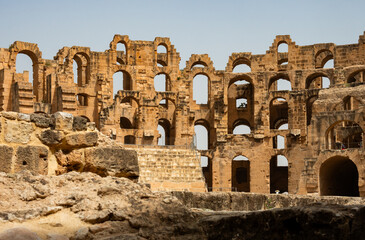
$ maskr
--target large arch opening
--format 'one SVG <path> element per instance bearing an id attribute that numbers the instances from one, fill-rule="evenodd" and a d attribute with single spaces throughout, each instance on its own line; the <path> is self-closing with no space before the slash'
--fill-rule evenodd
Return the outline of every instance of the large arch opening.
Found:
<path id="1" fill-rule="evenodd" d="M 79 86 L 83 86 L 89 83 L 90 74 L 89 55 L 88 57 L 85 53 L 81 53 L 79 52 L 73 56 L 73 64 L 74 82 Z"/>
<path id="2" fill-rule="evenodd" d="M 365 82 L 365 70 L 362 69 L 362 70 L 357 71 L 353 73 L 348 77 L 347 82 L 348 83 L 358 83 Z"/>
<path id="3" fill-rule="evenodd" d="M 166 119 L 159 119 L 158 124 L 158 130 L 160 134 L 160 138 L 158 140 L 158 145 L 173 145 L 173 140 L 171 137 L 171 126 L 170 122 Z"/>
<path id="4" fill-rule="evenodd" d="M 38 65 L 35 58 L 34 54 L 30 52 L 26 51 L 22 52 L 19 52 L 16 57 L 15 68 L 16 66 L 16 73 L 22 73 L 25 78 L 24 80 L 26 80 L 31 83 L 32 83 L 33 87 L 32 86 L 32 91 L 33 95 L 35 93 L 34 88 L 36 86 L 36 82 L 38 77 Z"/>
<path id="5" fill-rule="evenodd" d="M 331 158 L 327 160 L 321 165 L 320 170 L 320 194 L 324 196 L 359 196 L 358 179 L 358 171 L 356 166 L 353 161 L 345 157 L 337 156 Z"/>
<path id="6" fill-rule="evenodd" d="M 316 74 L 309 76 L 306 80 L 306 89 L 318 89 L 329 88 L 330 84 L 330 80 L 326 75 L 322 74 Z"/>
<path id="7" fill-rule="evenodd" d="M 288 123 L 288 112 L 289 110 L 287 101 L 283 98 L 274 98 L 270 103 L 270 129 L 278 129 L 282 124 L 287 123 Z"/>
<path id="8" fill-rule="evenodd" d="M 254 97 L 254 87 L 251 82 L 252 80 L 247 76 L 243 74 L 243 75 L 234 78 L 230 80 L 227 93 L 228 97 L 228 133 L 232 134 L 234 130 L 233 130 L 237 125 L 237 120 L 244 119 L 248 120 L 243 124 L 250 126 L 248 127 L 253 128 Z M 248 131 L 243 132 L 239 129 L 240 134 L 248 134 Z M 243 128 L 242 126 L 238 128 Z M 248 128 L 245 129 L 248 130 Z"/>
<path id="9" fill-rule="evenodd" d="M 241 155 L 235 157 L 232 161 L 232 170 L 231 177 L 232 191 L 245 192 L 250 192 L 250 164 L 249 159 Z"/>
<path id="10" fill-rule="evenodd" d="M 289 79 L 286 75 L 278 75 L 278 76 L 271 78 L 269 82 L 269 86 L 268 87 L 269 91 L 291 91 L 292 89 L 291 83 Z"/>
<path id="11" fill-rule="evenodd" d="M 275 193 L 278 191 L 281 193 L 288 192 L 288 161 L 285 156 L 281 155 L 276 155 L 271 158 L 270 163 L 270 193 Z"/>
<path id="12" fill-rule="evenodd" d="M 206 75 L 202 74 L 198 74 L 194 77 L 193 82 L 193 100 L 196 101 L 197 104 L 208 104 L 208 95 L 209 97 L 208 90 L 208 78 Z"/>
<path id="13" fill-rule="evenodd" d="M 194 125 L 194 129 L 196 140 L 195 138 L 196 144 L 196 146 L 198 150 L 208 150 L 209 148 L 209 125 L 207 121 L 203 119 L 199 120 L 197 120 Z M 204 156 L 201 156 L 201 166 L 208 166 L 208 157 Z"/>
<path id="14" fill-rule="evenodd" d="M 244 119 L 238 119 L 233 125 L 233 127 L 232 134 L 239 135 L 246 134 L 250 134 L 251 132 L 251 127 L 249 125 L 248 121 Z"/>
<path id="15" fill-rule="evenodd" d="M 120 90 L 132 90 L 132 84 L 131 77 L 129 73 L 124 71 L 119 71 L 113 74 L 113 95 L 118 94 L 116 93 Z"/>
<path id="16" fill-rule="evenodd" d="M 128 118 L 124 117 L 120 117 L 120 128 L 123 129 L 133 129 L 133 126 L 131 122 Z"/>
<path id="17" fill-rule="evenodd" d="M 363 131 L 361 127 L 357 123 L 353 121 L 339 121 L 330 126 L 327 131 L 326 136 L 326 149 L 334 149 L 341 150 L 351 148 L 358 148 L 362 147 L 363 135 Z"/>
<path id="18" fill-rule="evenodd" d="M 127 57 L 125 56 L 127 55 L 126 44 L 123 42 L 119 42 L 119 44 L 118 42 L 116 46 L 117 56 L 117 64 L 122 65 L 126 64 Z"/>
<path id="19" fill-rule="evenodd" d="M 169 76 L 165 73 L 160 73 L 156 75 L 154 79 L 154 85 L 155 91 L 162 92 L 169 91 Z"/>
<path id="20" fill-rule="evenodd" d="M 279 43 L 278 46 L 278 53 L 287 53 L 289 49 L 289 47 L 287 43 L 283 41 Z"/>
<path id="21" fill-rule="evenodd" d="M 334 66 L 334 64 L 333 55 L 331 51 L 327 49 L 323 49 L 323 50 L 318 51 L 315 57 L 315 67 L 318 68 L 333 68 Z"/>

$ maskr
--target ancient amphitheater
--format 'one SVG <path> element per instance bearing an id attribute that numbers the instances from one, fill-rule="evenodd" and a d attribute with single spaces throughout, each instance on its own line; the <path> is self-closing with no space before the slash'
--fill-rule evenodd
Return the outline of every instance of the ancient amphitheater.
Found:
<path id="1" fill-rule="evenodd" d="M 137 151 L 140 170 L 139 177 L 141 183 L 149 183 L 154 190 L 223 191 L 239 191 L 259 193 L 279 193 L 355 196 L 365 196 L 365 172 L 363 134 L 364 125 L 365 63 L 365 36 L 361 35 L 356 44 L 342 45 L 323 43 L 299 47 L 288 35 L 277 36 L 265 54 L 256 55 L 249 52 L 232 53 L 224 70 L 217 70 L 208 55 L 192 55 L 182 70 L 179 66 L 181 60 L 179 54 L 168 38 L 157 37 L 152 41 L 135 41 L 124 35 L 115 35 L 108 48 L 103 52 L 95 52 L 86 47 L 62 47 L 53 59 L 43 59 L 41 49 L 34 43 L 16 41 L 7 48 L 0 48 L 0 108 L 2 112 L 0 141 L 3 150 L 1 171 L 14 172 L 26 169 L 39 173 L 51 175 L 65 171 L 54 150 L 62 148 L 63 154 L 75 159 L 88 156 L 86 151 L 76 155 L 73 150 L 95 145 L 98 138 L 92 121 L 100 132 L 122 144 L 125 148 Z M 194 126 L 204 126 L 208 134 L 208 148 L 196 151 L 192 145 L 195 133 Z M 33 76 L 29 76 L 29 72 L 16 73 L 17 54 L 26 54 L 33 63 Z M 207 96 L 206 100 L 197 100 L 196 86 L 205 86 L 198 89 L 198 93 Z M 207 166 L 200 168 L 200 155 L 208 158 Z M 157 126 L 163 127 L 164 143 L 157 145 L 161 134 Z M 247 65 L 249 70 L 238 71 L 241 65 Z M 287 51 L 277 51 L 282 45 L 287 45 Z M 327 61 L 333 61 L 333 67 L 325 67 Z M 29 157 L 32 164 L 19 159 Z M 114 95 L 118 84 L 123 87 Z M 117 74 L 124 76 L 117 80 Z M 75 61 L 77 69 L 73 67 Z"/>

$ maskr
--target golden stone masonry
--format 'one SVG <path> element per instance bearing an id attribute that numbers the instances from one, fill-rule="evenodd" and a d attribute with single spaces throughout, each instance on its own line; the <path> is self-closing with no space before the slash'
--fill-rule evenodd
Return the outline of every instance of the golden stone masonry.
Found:
<path id="1" fill-rule="evenodd" d="M 205 188 L 202 176 L 197 173 L 203 171 L 207 188 L 212 191 L 240 191 L 260 193 L 281 193 L 356 196 L 365 196 L 365 163 L 363 134 L 365 127 L 365 35 L 360 36 L 357 44 L 337 45 L 332 43 L 297 46 L 288 35 L 278 35 L 264 55 L 254 55 L 250 52 L 232 53 L 224 70 L 216 70 L 207 54 L 192 54 L 184 69 L 179 68 L 180 56 L 168 38 L 157 37 L 154 41 L 133 41 L 127 36 L 115 35 L 106 52 L 93 52 L 87 47 L 72 46 L 60 49 L 53 60 L 43 59 L 37 44 L 16 41 L 8 48 L 0 48 L 0 110 L 8 112 L 51 114 L 63 111 L 95 123 L 98 130 L 129 149 L 136 149 L 140 167 L 140 181 L 148 183 L 156 190 L 185 188 L 189 190 Z M 197 124 L 206 127 L 208 134 L 208 150 L 199 150 L 201 156 L 208 156 L 208 165 L 201 170 L 190 150 L 194 137 L 194 128 Z M 16 62 L 18 53 L 28 55 L 33 63 L 33 77 L 28 72 L 16 73 Z M 207 101 L 202 103 L 196 101 L 193 91 L 201 74 L 206 80 Z M 157 146 L 161 135 L 157 129 L 159 124 L 165 131 L 165 147 Z M 123 81 L 123 88 L 113 95 L 117 81 Z M 157 79 L 163 79 L 164 89 L 155 89 Z M 240 65 L 247 65 L 250 70 L 243 72 L 236 72 Z M 10 133 L 2 133 L 5 143 L 7 137 L 16 142 Z M 278 51 L 280 45 L 287 45 L 287 52 Z M 325 68 L 326 62 L 333 60 L 333 67 Z M 115 76 L 120 71 L 124 77 L 118 80 Z M 8 121 L 7 132 L 13 123 Z M 75 61 L 78 69 L 72 69 Z M 117 50 L 120 45 L 124 51 Z M 244 133 L 239 129 L 246 129 Z"/>

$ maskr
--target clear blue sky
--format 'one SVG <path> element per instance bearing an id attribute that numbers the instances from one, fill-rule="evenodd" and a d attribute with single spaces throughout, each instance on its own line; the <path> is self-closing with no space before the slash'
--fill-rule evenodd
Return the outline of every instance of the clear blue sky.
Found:
<path id="1" fill-rule="evenodd" d="M 315 43 L 332 42 L 336 44 L 344 44 L 357 43 L 359 37 L 365 30 L 365 0 L 342 1 L 336 0 L 278 0 L 252 1 L 178 0 L 164 0 L 120 1 L 108 0 L 100 1 L 68 0 L 58 1 L 0 0 L 0 47 L 7 47 L 16 40 L 38 43 L 40 49 L 43 53 L 43 58 L 52 59 L 60 48 L 64 46 L 88 46 L 94 51 L 103 51 L 109 48 L 109 44 L 115 34 L 129 35 L 131 40 L 153 40 L 156 36 L 169 37 L 182 58 L 181 68 L 185 66 L 185 62 L 192 53 L 207 53 L 213 61 L 216 69 L 223 70 L 232 52 L 251 52 L 255 54 L 263 54 L 271 45 L 276 34 L 289 34 L 298 45 L 307 45 Z"/>

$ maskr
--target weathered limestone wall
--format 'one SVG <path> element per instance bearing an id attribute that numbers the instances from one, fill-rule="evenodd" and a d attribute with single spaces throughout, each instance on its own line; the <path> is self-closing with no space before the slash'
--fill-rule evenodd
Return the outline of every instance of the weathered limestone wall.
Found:
<path id="1" fill-rule="evenodd" d="M 180 191 L 203 192 L 208 191 L 205 185 L 205 181 L 200 164 L 200 154 L 196 150 L 170 147 L 158 148 L 152 148 L 148 146 L 140 146 L 131 148 L 126 147 L 126 149 L 132 149 L 137 152 L 140 171 L 139 182 L 142 183 L 149 183 L 152 191 Z"/>
<path id="2" fill-rule="evenodd" d="M 66 173 L 73 170 L 81 172 L 93 172 L 103 176 L 120 176 L 132 178 L 138 178 L 138 163 L 135 151 L 126 150 L 109 141 L 105 142 L 104 136 L 100 135 L 95 127 L 95 123 L 87 122 L 85 118 L 79 117 L 75 117 L 69 113 L 59 112 L 52 115 L 38 114 L 28 114 L 12 112 L 0 112 L 0 172 L 13 173 L 24 170 L 28 170 L 34 174 L 51 175 Z"/>

